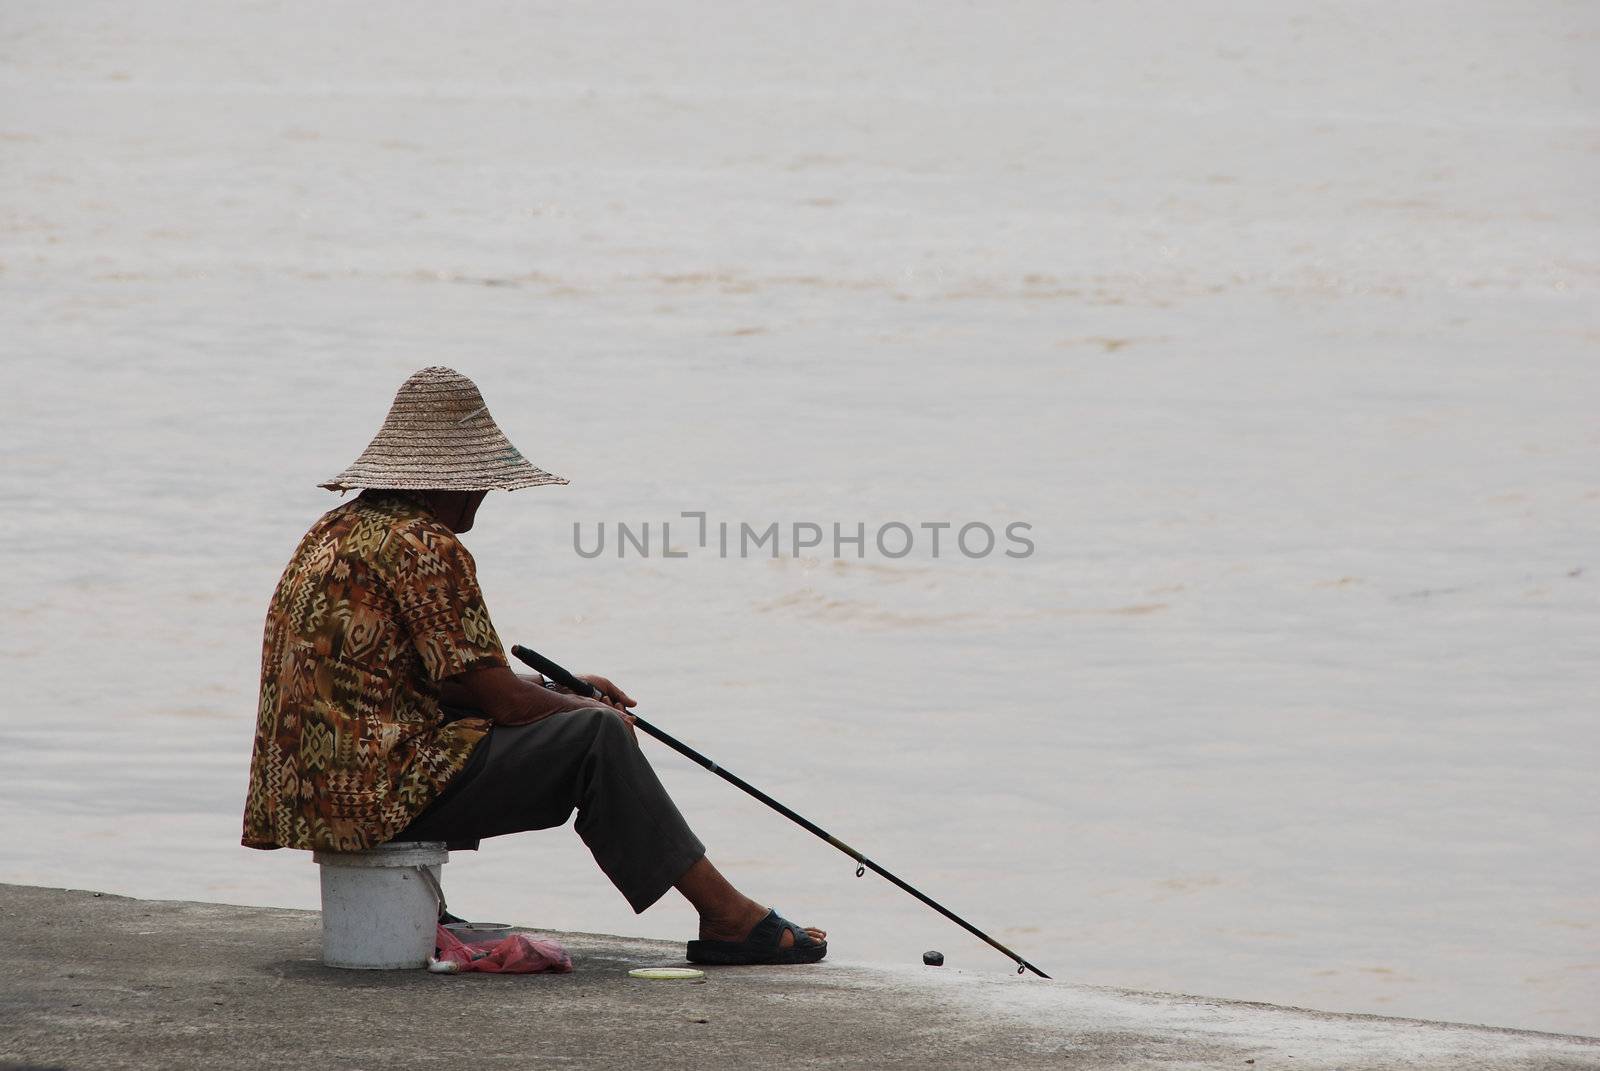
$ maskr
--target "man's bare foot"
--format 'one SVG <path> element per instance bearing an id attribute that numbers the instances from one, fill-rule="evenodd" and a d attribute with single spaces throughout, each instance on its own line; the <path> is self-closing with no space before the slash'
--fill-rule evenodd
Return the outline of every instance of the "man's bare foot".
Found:
<path id="1" fill-rule="evenodd" d="M 741 898 L 744 902 L 741 909 L 732 915 L 720 916 L 701 914 L 699 929 L 699 939 L 712 941 L 743 942 L 768 913 L 769 909 L 747 898 Z M 811 927 L 804 927 L 805 932 L 816 942 L 825 942 L 827 935 L 826 931 Z M 779 948 L 791 948 L 795 941 L 794 935 L 786 929 L 781 933 Z"/>
<path id="2" fill-rule="evenodd" d="M 679 878 L 676 886 L 697 910 L 700 919 L 699 940 L 743 943 L 768 913 L 768 909 L 739 892 L 717 870 L 706 857 L 702 857 Z M 786 928 L 780 935 L 779 949 L 793 948 L 796 938 Z M 806 926 L 805 931 L 815 942 L 826 941 L 826 931 Z"/>

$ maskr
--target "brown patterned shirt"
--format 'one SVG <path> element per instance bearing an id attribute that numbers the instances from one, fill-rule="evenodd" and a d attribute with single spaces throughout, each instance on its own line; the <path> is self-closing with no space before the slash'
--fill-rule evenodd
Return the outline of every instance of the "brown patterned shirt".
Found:
<path id="1" fill-rule="evenodd" d="M 473 558 L 451 530 L 436 520 L 421 496 L 399 491 L 368 491 L 320 517 L 303 539 L 278 584 L 268 611 L 264 637 L 260 699 L 242 841 L 248 847 L 358 851 L 386 841 L 421 813 L 465 762 L 490 725 L 485 719 L 443 720 L 437 683 L 476 667 L 508 664 L 477 584 Z"/>

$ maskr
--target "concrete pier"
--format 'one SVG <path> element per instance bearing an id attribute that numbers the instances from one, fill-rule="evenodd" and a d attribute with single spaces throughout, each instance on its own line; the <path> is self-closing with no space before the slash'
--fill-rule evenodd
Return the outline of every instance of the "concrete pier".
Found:
<path id="1" fill-rule="evenodd" d="M 142 901 L 89 892 L 0 885 L 0 1068 L 225 1069 L 341 1068 L 398 1071 L 415 1068 L 760 1068 L 1235 1068 L 1245 1071 L 1383 1068 L 1600 1069 L 1600 1039 L 1325 1012 L 927 968 L 875 968 L 830 961 L 813 967 L 711 969 L 704 984 L 648 983 L 627 978 L 630 967 L 682 963 L 682 945 L 599 935 L 552 933 L 572 951 L 577 970 L 565 976 L 436 976 L 423 972 L 349 972 L 321 965 L 317 913 L 194 903 Z"/>

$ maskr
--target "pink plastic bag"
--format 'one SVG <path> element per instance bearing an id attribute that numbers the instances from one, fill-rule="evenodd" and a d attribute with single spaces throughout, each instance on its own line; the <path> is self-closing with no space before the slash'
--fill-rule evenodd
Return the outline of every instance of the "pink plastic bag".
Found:
<path id="1" fill-rule="evenodd" d="M 493 973 L 565 973 L 573 970 L 571 958 L 560 944 L 552 940 L 532 937 L 525 934 L 513 934 L 493 944 L 471 945 L 465 943 L 441 925 L 437 929 L 436 940 L 438 955 L 429 959 L 429 970 L 435 973 L 458 973 L 470 971 Z"/>

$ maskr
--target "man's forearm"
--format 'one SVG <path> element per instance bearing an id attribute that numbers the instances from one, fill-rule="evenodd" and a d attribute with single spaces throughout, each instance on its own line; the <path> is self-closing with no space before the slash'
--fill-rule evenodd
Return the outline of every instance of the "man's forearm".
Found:
<path id="1" fill-rule="evenodd" d="M 446 705 L 478 710 L 498 725 L 529 725 L 553 714 L 597 705 L 596 701 L 579 697 L 545 687 L 541 678 L 518 675 L 503 667 L 492 667 L 440 682 L 440 699 Z"/>
<path id="2" fill-rule="evenodd" d="M 488 712 L 492 720 L 501 725 L 525 725 L 541 720 L 554 714 L 598 705 L 596 701 L 549 688 L 537 683 L 519 678 L 518 683 L 521 687 L 508 708 Z"/>

